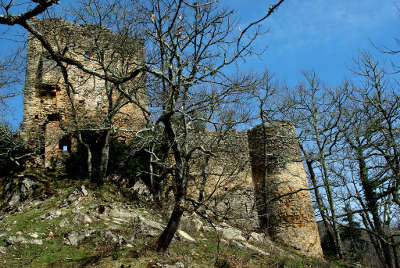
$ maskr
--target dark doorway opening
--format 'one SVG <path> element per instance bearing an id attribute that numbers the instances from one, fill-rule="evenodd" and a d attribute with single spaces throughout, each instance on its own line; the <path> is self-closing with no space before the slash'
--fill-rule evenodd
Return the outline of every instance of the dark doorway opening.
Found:
<path id="1" fill-rule="evenodd" d="M 60 121 L 60 115 L 59 113 L 55 113 L 53 114 L 49 114 L 48 116 L 48 120 L 51 121 Z"/>

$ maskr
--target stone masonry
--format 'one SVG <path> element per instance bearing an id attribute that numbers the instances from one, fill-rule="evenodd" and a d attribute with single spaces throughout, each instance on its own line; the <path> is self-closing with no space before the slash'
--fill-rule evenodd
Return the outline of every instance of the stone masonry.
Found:
<path id="1" fill-rule="evenodd" d="M 258 213 L 260 224 L 274 240 L 295 248 L 306 256 L 323 257 L 310 194 L 307 184 L 305 171 L 301 160 L 294 128 L 290 123 L 282 122 L 268 127 L 258 126 L 246 132 L 233 131 L 226 134 L 223 139 L 207 131 L 196 134 L 194 144 L 200 144 L 215 154 L 211 159 L 204 159 L 204 154 L 199 154 L 190 171 L 194 183 L 189 187 L 193 193 L 197 194 L 201 191 L 208 193 L 218 190 L 212 202 L 226 210 L 232 215 L 237 214 L 244 225 L 251 225 L 250 218 L 254 217 L 254 202 Z M 77 148 L 76 133 L 78 129 L 105 128 L 104 115 L 107 110 L 107 83 L 103 80 L 80 70 L 76 67 L 67 65 L 67 74 L 61 72 L 61 68 L 54 62 L 38 40 L 28 35 L 26 74 L 24 94 L 24 118 L 21 126 L 23 136 L 29 146 L 37 152 L 37 165 L 44 167 L 51 167 Z M 133 68 L 144 59 L 144 43 L 140 40 L 125 39 L 104 28 L 92 26 L 81 26 L 55 19 L 38 20 L 34 18 L 33 23 L 46 37 L 54 50 L 73 58 L 89 68 L 100 73 L 106 62 L 107 68 L 122 74 Z M 134 89 L 136 104 L 127 103 L 121 107 L 113 118 L 112 127 L 116 131 L 123 129 L 137 130 L 143 127 L 144 118 L 138 106 L 145 104 L 143 76 L 122 86 Z M 113 101 L 121 100 L 119 93 L 115 91 L 112 96 Z M 66 91 L 65 74 L 69 79 L 70 90 Z M 212 178 L 207 183 L 203 183 L 205 177 Z M 110 51 L 119 51 L 117 55 Z M 233 196 L 226 193 L 237 193 Z"/>
<path id="2" fill-rule="evenodd" d="M 196 151 L 191 164 L 190 172 L 189 193 L 191 197 L 197 200 L 202 189 L 204 190 L 204 199 L 208 200 L 208 204 L 212 205 L 218 215 L 223 219 L 233 222 L 238 226 L 253 229 L 257 229 L 257 213 L 254 209 L 254 200 L 250 162 L 249 163 L 248 142 L 247 133 L 242 131 L 236 131 L 232 130 L 222 134 L 217 134 L 210 131 L 199 132 L 192 135 L 189 144 L 194 147 L 201 146 L 212 153 L 212 156 L 207 156 L 202 152 Z"/>
<path id="3" fill-rule="evenodd" d="M 196 197 L 200 187 L 203 176 L 207 176 L 208 180 L 205 190 L 207 194 L 213 193 L 213 201 L 221 215 L 227 215 L 238 225 L 254 229 L 254 222 L 275 241 L 294 248 L 306 256 L 321 258 L 323 255 L 319 235 L 312 204 L 311 196 L 307 182 L 306 175 L 301 158 L 294 126 L 288 122 L 278 122 L 269 126 L 259 125 L 248 131 L 228 131 L 222 138 L 212 132 L 196 133 L 191 143 L 195 146 L 201 145 L 214 154 L 209 160 L 207 167 L 203 166 L 205 162 L 202 154 L 196 157 L 191 169 L 191 174 L 195 188 L 190 191 Z"/>
<path id="4" fill-rule="evenodd" d="M 67 65 L 67 73 L 70 84 L 70 91 L 65 90 L 66 85 L 62 71 L 41 44 L 39 40 L 29 34 L 28 38 L 26 72 L 24 95 L 24 117 L 21 127 L 23 136 L 29 146 L 36 151 L 39 156 L 36 160 L 39 166 L 50 167 L 76 149 L 77 143 L 75 134 L 77 129 L 103 129 L 105 124 L 105 116 L 108 106 L 108 100 L 105 91 L 112 87 L 102 79 L 84 72 L 76 67 Z M 135 63 L 142 61 L 144 56 L 144 47 L 142 41 L 123 38 L 103 28 L 95 26 L 81 26 L 56 19 L 33 19 L 32 22 L 35 26 L 47 39 L 55 51 L 66 54 L 70 57 L 81 62 L 90 69 L 101 73 L 103 67 L 116 72 L 125 73 L 136 66 Z M 124 104 L 118 92 L 114 88 L 113 101 L 121 101 L 121 107 L 113 118 L 112 125 L 113 129 L 139 129 L 144 121 L 143 116 L 137 106 L 131 103 Z M 126 88 L 130 87 L 139 92 L 140 78 L 122 85 Z M 145 103 L 143 95 L 139 97 L 138 103 Z M 109 58 L 111 64 L 104 64 L 104 58 Z M 118 54 L 113 53 L 119 46 L 126 49 L 118 49 Z"/>
<path id="5" fill-rule="evenodd" d="M 305 172 L 300 154 L 294 126 L 287 122 L 280 122 L 276 124 L 268 127 L 260 125 L 248 131 L 249 148 L 255 192 L 256 204 L 259 214 L 260 221 L 266 221 L 264 225 L 272 239 L 299 250 L 303 254 L 308 256 L 319 257 L 323 257 L 318 230 L 313 210 L 310 192 L 308 188 Z M 267 215 L 262 215 L 263 211 Z"/>

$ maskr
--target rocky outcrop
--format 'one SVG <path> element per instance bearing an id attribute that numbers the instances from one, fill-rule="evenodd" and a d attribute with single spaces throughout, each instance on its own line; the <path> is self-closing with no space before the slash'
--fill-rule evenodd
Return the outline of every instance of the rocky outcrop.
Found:
<path id="1" fill-rule="evenodd" d="M 33 174 L 22 174 L 6 177 L 0 179 L 0 211 L 15 211 L 20 209 L 19 207 L 23 202 L 28 200 L 32 198 L 39 199 L 45 199 L 57 193 L 49 187 L 49 183 L 45 179 L 40 176 L 36 174 L 32 173 Z"/>
<path id="2" fill-rule="evenodd" d="M 91 235 L 94 231 L 92 230 L 87 230 L 83 231 L 72 231 L 64 235 L 64 243 L 68 245 L 75 246 L 79 245 L 83 240 Z"/>
<path id="3" fill-rule="evenodd" d="M 244 261 L 251 259 L 258 262 L 256 266 L 248 267 L 258 267 L 267 260 L 274 264 L 277 258 L 295 261 L 299 259 L 297 255 L 282 249 L 265 234 L 252 232 L 242 228 L 231 221 L 219 222 L 213 221 L 206 217 L 211 213 L 207 210 L 198 213 L 185 214 L 178 230 L 172 242 L 169 254 L 157 257 L 152 253 L 145 255 L 153 249 L 155 242 L 165 227 L 165 217 L 160 211 L 133 204 L 117 198 L 118 194 L 110 190 L 107 185 L 105 189 L 95 189 L 83 187 L 77 183 L 71 183 L 66 188 L 64 181 L 61 188 L 57 188 L 58 195 L 44 200 L 29 199 L 29 202 L 20 202 L 16 211 L 0 213 L 0 267 L 13 267 L 18 263 L 32 263 L 33 267 L 51 266 L 53 262 L 59 260 L 62 254 L 63 261 L 78 262 L 83 266 L 89 264 L 85 261 L 90 261 L 93 266 L 100 267 L 120 267 L 140 262 L 139 266 L 144 268 L 148 264 L 152 267 L 185 267 L 189 264 L 197 267 L 197 263 L 203 263 L 199 267 L 212 267 L 215 262 L 216 253 L 232 262 L 233 267 L 243 267 L 244 263 L 236 264 L 234 255 L 248 256 Z M 83 248 L 85 252 L 86 258 L 76 259 L 74 253 L 82 252 Z M 52 258 L 50 262 L 43 266 L 43 255 Z M 30 258 L 29 250 L 36 251 L 33 262 Z M 106 196 L 100 196 L 104 190 L 108 191 Z"/>

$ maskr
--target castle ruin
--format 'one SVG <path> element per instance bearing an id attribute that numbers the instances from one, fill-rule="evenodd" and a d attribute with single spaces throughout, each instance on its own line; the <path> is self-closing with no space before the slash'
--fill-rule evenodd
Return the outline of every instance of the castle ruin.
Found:
<path id="1" fill-rule="evenodd" d="M 114 105 L 119 105 L 116 113 L 109 124 L 114 129 L 139 129 L 143 125 L 144 119 L 138 106 L 127 101 L 119 92 L 103 79 L 87 73 L 72 65 L 65 64 L 67 72 L 63 73 L 61 69 L 38 40 L 29 33 L 28 38 L 25 86 L 24 91 L 24 112 L 23 121 L 21 125 L 23 137 L 27 143 L 40 157 L 35 160 L 39 166 L 49 167 L 63 159 L 72 151 L 76 151 L 77 145 L 76 131 L 88 129 L 105 129 L 109 106 L 107 92 L 111 92 Z M 124 38 L 114 34 L 108 30 L 97 26 L 82 26 L 55 19 L 33 19 L 32 21 L 42 34 L 47 37 L 55 51 L 90 66 L 91 69 L 104 74 L 108 71 L 126 73 L 135 67 L 137 63 L 142 61 L 144 56 L 144 45 L 142 41 Z M 127 82 L 128 86 L 135 89 L 138 102 L 144 105 L 145 101 L 144 95 L 136 93 L 142 91 L 139 86 L 143 84 L 142 79 L 138 78 L 132 81 Z M 123 44 L 125 48 L 122 53 L 116 55 L 113 51 Z M 69 87 L 66 91 L 66 75 Z"/>
<path id="2" fill-rule="evenodd" d="M 224 165 L 234 169 L 240 167 L 235 176 L 235 185 L 256 193 L 245 203 L 254 202 L 257 210 L 260 224 L 273 240 L 295 248 L 306 256 L 323 257 L 310 194 L 303 165 L 300 156 L 294 127 L 288 123 L 278 123 L 270 127 L 258 126 L 246 132 L 236 132 L 228 134 L 219 146 L 229 149 L 229 153 L 222 154 L 209 165 L 207 172 L 211 174 L 219 174 Z M 63 73 L 37 39 L 29 34 L 27 53 L 26 76 L 24 94 L 24 116 L 22 124 L 22 134 L 28 145 L 38 153 L 37 165 L 44 167 L 51 167 L 53 162 L 64 159 L 71 152 L 77 150 L 77 139 L 75 135 L 77 129 L 84 129 L 89 126 L 101 129 L 104 125 L 104 114 L 107 108 L 106 83 L 94 75 L 90 75 L 73 66 L 67 66 L 67 74 Z M 63 53 L 99 71 L 103 66 L 95 59 L 100 43 L 106 62 L 111 61 L 115 70 L 128 70 L 144 59 L 144 43 L 139 40 L 120 40 L 118 36 L 105 29 L 93 26 L 81 26 L 55 19 L 37 20 L 33 21 L 43 34 L 48 35 L 52 40 L 53 49 Z M 139 129 L 143 126 L 144 118 L 138 105 L 128 102 L 123 104 L 113 118 L 112 126 L 116 129 L 123 128 Z M 123 44 L 131 54 L 121 55 L 116 61 L 108 51 Z M 205 134 L 196 141 L 209 141 L 212 134 Z M 192 172 L 201 177 L 201 167 L 194 166 Z M 65 74 L 69 77 L 70 89 L 66 89 Z M 145 98 L 143 93 L 137 98 L 144 106 Z M 141 82 L 140 78 L 126 83 L 135 83 L 140 86 Z M 118 92 L 114 92 L 112 98 L 116 100 L 120 97 Z M 232 184 L 226 181 L 227 188 Z M 130 64 L 125 60 L 128 56 Z"/>
<path id="3" fill-rule="evenodd" d="M 287 122 L 280 122 L 267 127 L 260 125 L 248 131 L 249 148 L 250 158 L 255 194 L 255 200 L 261 227 L 266 228 L 268 233 L 274 241 L 277 241 L 290 246 L 309 256 L 322 257 L 322 252 L 318 230 L 312 205 L 311 195 L 307 183 L 306 175 L 300 154 L 297 137 L 294 126 Z"/>

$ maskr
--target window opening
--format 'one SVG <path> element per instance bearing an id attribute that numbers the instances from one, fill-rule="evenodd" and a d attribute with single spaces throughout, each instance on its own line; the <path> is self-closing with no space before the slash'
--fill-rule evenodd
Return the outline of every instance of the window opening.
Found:
<path id="1" fill-rule="evenodd" d="M 43 97 L 46 96 L 56 97 L 56 92 L 59 91 L 60 91 L 60 87 L 58 85 L 52 84 L 40 83 L 36 86 L 39 88 L 39 96 Z"/>
<path id="2" fill-rule="evenodd" d="M 48 116 L 48 120 L 51 121 L 60 121 L 60 115 L 59 113 L 55 113 L 53 114 L 49 114 Z"/>
<path id="3" fill-rule="evenodd" d="M 69 136 L 64 136 L 64 137 L 60 139 L 59 144 L 59 149 L 66 152 L 71 152 L 71 140 Z"/>

